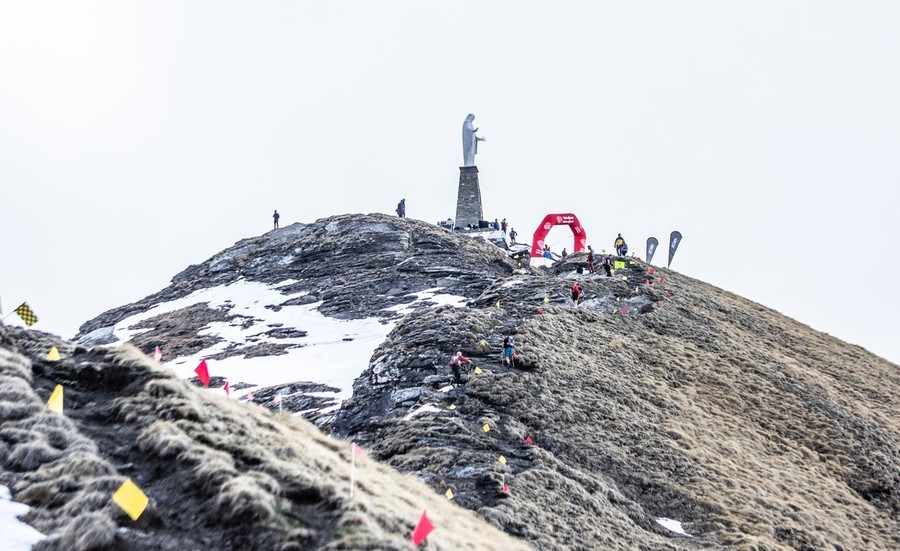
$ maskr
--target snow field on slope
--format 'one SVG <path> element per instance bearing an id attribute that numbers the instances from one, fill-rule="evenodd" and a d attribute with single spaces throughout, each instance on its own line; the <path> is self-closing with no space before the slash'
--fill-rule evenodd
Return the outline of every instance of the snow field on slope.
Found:
<path id="1" fill-rule="evenodd" d="M 26 551 L 31 549 L 34 544 L 46 538 L 45 536 L 29 525 L 18 519 L 23 516 L 29 511 L 29 506 L 12 501 L 9 489 L 5 486 L 0 485 L 0 535 L 0 544 L 4 551 Z"/>
<path id="2" fill-rule="evenodd" d="M 353 381 L 365 370 L 372 355 L 394 327 L 395 321 L 382 322 L 375 318 L 343 320 L 325 316 L 318 311 L 321 302 L 281 307 L 278 311 L 268 308 L 308 294 L 304 291 L 285 295 L 277 289 L 293 282 L 283 282 L 273 285 L 242 280 L 231 284 L 196 291 L 185 297 L 157 305 L 145 312 L 125 319 L 115 325 L 113 332 L 122 342 L 128 340 L 148 329 L 129 329 L 141 321 L 200 303 L 207 303 L 212 310 L 230 305 L 229 314 L 237 317 L 227 322 L 212 322 L 198 335 L 214 335 L 224 340 L 193 355 L 169 359 L 164 364 L 182 378 L 191 378 L 200 361 L 230 348 L 238 350 L 265 343 L 302 345 L 297 348 L 288 348 L 283 355 L 246 358 L 239 354 L 220 360 L 207 360 L 210 376 L 224 377 L 233 383 L 242 382 L 257 386 L 231 393 L 236 397 L 264 388 L 294 382 L 320 383 L 337 388 L 339 392 L 309 392 L 310 396 L 331 397 L 337 402 L 323 412 L 339 407 L 342 401 L 351 397 Z M 438 293 L 439 287 L 405 295 L 416 298 L 411 302 L 386 309 L 405 316 L 428 302 L 434 306 L 447 304 L 457 307 L 465 303 L 465 297 Z M 291 328 L 307 331 L 306 337 L 276 338 L 265 335 L 269 330 Z M 248 327 L 244 327 L 249 317 L 254 322 Z"/>

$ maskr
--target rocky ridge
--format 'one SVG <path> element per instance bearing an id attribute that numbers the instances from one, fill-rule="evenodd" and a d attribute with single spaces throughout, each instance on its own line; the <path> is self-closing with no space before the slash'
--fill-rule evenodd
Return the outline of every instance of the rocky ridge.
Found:
<path id="1" fill-rule="evenodd" d="M 137 303 L 110 311 L 83 325 L 79 340 L 87 345 L 108 341 L 112 326 L 131 315 L 201 289 L 248 279 L 275 285 L 284 293 L 308 293 L 286 300 L 318 305 L 322 314 L 349 319 L 373 316 L 394 325 L 353 386 L 354 397 L 320 425 L 340 435 L 364 442 L 378 459 L 423 479 L 439 494 L 452 489 L 455 501 L 539 549 L 664 549 L 733 547 L 751 549 L 897 548 L 900 501 L 900 422 L 897 417 L 900 383 L 896 366 L 763 307 L 699 281 L 631 259 L 611 278 L 582 273 L 585 255 L 571 255 L 550 270 L 521 268 L 500 248 L 420 222 L 377 215 L 347 215 L 286 228 L 242 242 L 175 277 L 171 286 Z M 205 348 L 215 336 L 200 333 L 218 318 L 241 321 L 237 313 L 200 305 L 142 321 L 146 330 L 131 341 L 147 353 L 158 343 L 182 356 Z M 481 373 L 469 372 L 465 386 L 449 389 L 448 357 L 458 349 L 473 358 Z M 499 364 L 499 344 L 505 334 L 515 334 L 522 363 L 513 369 Z M 465 299 L 455 306 L 439 306 L 412 295 L 436 288 Z M 673 532 L 656 521 L 664 516 L 681 520 L 691 537 Z M 576 280 L 586 291 L 578 309 L 569 304 L 568 290 Z M 279 348 L 256 348 L 254 353 L 276 354 Z M 306 327 L 277 327 L 277 331 L 306 331 Z"/>

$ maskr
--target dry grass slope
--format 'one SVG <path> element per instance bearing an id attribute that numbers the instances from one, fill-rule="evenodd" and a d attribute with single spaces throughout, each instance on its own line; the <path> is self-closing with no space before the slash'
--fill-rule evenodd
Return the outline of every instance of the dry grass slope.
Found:
<path id="1" fill-rule="evenodd" d="M 27 520 L 50 537 L 38 546 L 43 549 L 180 549 L 197 547 L 227 549 L 411 549 L 409 535 L 425 507 L 437 527 L 430 540 L 432 549 L 524 549 L 528 548 L 461 508 L 455 506 L 417 480 L 368 459 L 359 459 L 355 498 L 349 499 L 350 445 L 327 437 L 309 423 L 213 395 L 177 379 L 131 347 L 114 350 L 64 349 L 65 361 L 52 365 L 34 353 L 44 348 L 30 341 L 31 358 L 17 352 L 20 332 L 10 334 L 1 329 L 0 374 L 11 384 L 0 386 L 0 402 L 22 401 L 35 407 L 28 413 L 9 407 L 10 416 L 0 419 L 0 441 L 14 453 L 4 456 L 0 482 L 13 484 L 14 497 L 32 506 Z M 147 511 L 134 523 L 108 499 L 127 475 L 152 498 Z M 66 385 L 66 415 L 45 413 L 42 403 L 57 379 Z M 78 363 L 91 380 L 81 382 L 73 368 Z"/>

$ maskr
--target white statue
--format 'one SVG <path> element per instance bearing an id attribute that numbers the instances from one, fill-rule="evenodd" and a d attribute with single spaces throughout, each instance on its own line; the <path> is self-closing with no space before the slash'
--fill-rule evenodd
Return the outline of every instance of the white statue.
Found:
<path id="1" fill-rule="evenodd" d="M 473 121 L 475 117 L 473 114 L 468 114 L 463 125 L 462 133 L 464 160 L 463 166 L 467 167 L 471 166 L 475 166 L 475 156 L 477 153 L 477 143 L 480 141 L 485 141 L 486 138 L 478 137 L 474 134 L 479 130 L 473 126 Z"/>

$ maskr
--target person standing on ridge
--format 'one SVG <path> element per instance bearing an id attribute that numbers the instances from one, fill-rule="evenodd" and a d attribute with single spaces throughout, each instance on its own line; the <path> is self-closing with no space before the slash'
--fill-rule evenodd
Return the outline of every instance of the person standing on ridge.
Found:
<path id="1" fill-rule="evenodd" d="M 277 210 L 275 210 L 273 216 L 274 225 L 274 229 L 278 229 L 279 227 L 279 222 L 280 216 Z"/>
<path id="2" fill-rule="evenodd" d="M 566 258 L 568 254 L 565 247 L 564 247 L 561 253 L 561 257 L 564 258 Z"/>
<path id="3" fill-rule="evenodd" d="M 506 218 L 505 218 L 500 222 L 502 232 L 505 234 L 507 233 L 507 228 L 508 226 Z"/>
<path id="4" fill-rule="evenodd" d="M 398 203 L 396 210 L 398 217 L 403 218 L 405 217 L 405 198 Z"/>
<path id="5" fill-rule="evenodd" d="M 577 282 L 572 285 L 571 296 L 574 306 L 577 307 L 578 305 L 578 301 L 580 297 L 582 292 L 580 287 Z"/>
<path id="6" fill-rule="evenodd" d="M 514 367 L 514 351 L 515 343 L 514 339 L 512 335 L 507 335 L 503 341 L 503 351 L 501 359 L 501 363 L 504 365 L 509 365 Z"/>
<path id="7" fill-rule="evenodd" d="M 515 240 L 517 235 L 516 230 L 515 232 L 514 228 L 511 228 L 510 231 L 509 235 L 511 242 L 511 243 L 515 244 L 516 242 Z"/>
<path id="8" fill-rule="evenodd" d="M 614 243 L 615 250 L 618 256 L 625 256 L 628 250 L 627 245 L 624 239 L 622 237 L 620 232 L 617 238 Z"/>
<path id="9" fill-rule="evenodd" d="M 454 377 L 453 382 L 455 384 L 462 384 L 461 373 L 460 374 L 461 366 L 465 364 L 469 364 L 471 360 L 462 355 L 461 351 L 457 351 L 450 361 L 449 364 Z"/>
<path id="10" fill-rule="evenodd" d="M 601 267 L 603 268 L 606 273 L 607 278 L 612 276 L 611 270 L 612 266 L 611 255 L 605 255 L 601 263 Z"/>
<path id="11" fill-rule="evenodd" d="M 588 245 L 587 266 L 590 274 L 594 273 L 594 256 L 592 247 Z"/>

